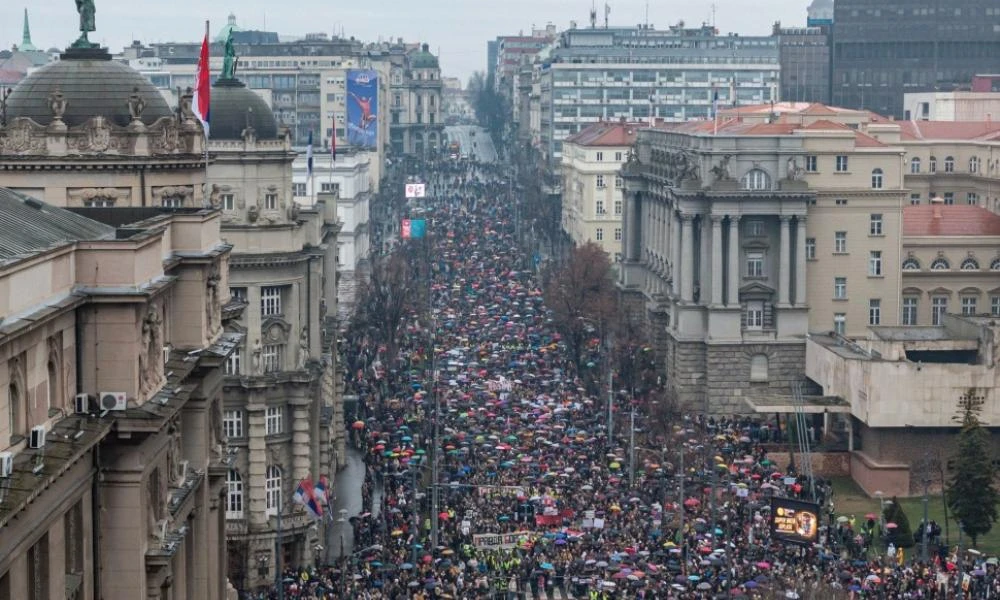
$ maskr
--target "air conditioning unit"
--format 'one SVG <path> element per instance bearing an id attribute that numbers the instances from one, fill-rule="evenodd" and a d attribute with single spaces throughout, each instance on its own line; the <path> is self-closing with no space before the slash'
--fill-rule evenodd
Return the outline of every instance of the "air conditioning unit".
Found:
<path id="1" fill-rule="evenodd" d="M 127 394 L 124 392 L 101 392 L 99 395 L 99 403 L 101 411 L 124 411 L 127 407 Z"/>
<path id="2" fill-rule="evenodd" d="M 9 452 L 0 452 L 0 478 L 8 478 L 12 476 L 13 472 L 13 453 Z"/>
<path id="3" fill-rule="evenodd" d="M 38 449 L 45 447 L 46 431 L 45 426 L 35 426 L 30 430 L 29 441 L 29 448 Z"/>
<path id="4" fill-rule="evenodd" d="M 90 394 L 76 394 L 74 402 L 75 414 L 85 414 L 90 412 Z"/>
<path id="5" fill-rule="evenodd" d="M 162 347 L 163 359 L 164 365 L 168 362 L 170 357 L 170 353 L 172 349 L 170 345 L 166 345 Z"/>

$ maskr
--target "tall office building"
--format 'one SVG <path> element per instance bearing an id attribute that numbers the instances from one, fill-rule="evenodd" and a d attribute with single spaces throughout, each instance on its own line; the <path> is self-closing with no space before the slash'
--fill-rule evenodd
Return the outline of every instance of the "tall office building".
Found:
<path id="1" fill-rule="evenodd" d="M 837 106 L 868 109 L 884 115 L 904 116 L 903 97 L 904 92 L 947 91 L 967 87 L 975 74 L 993 72 L 1000 61 L 1000 6 L 993 0 L 961 0 L 945 3 L 934 0 L 885 1 L 879 0 L 836 0 L 834 24 L 832 100 Z"/>
<path id="2" fill-rule="evenodd" d="M 680 121 L 711 118 L 714 97 L 723 106 L 764 103 L 777 100 L 780 73 L 778 39 L 773 36 L 747 37 L 734 35 L 720 36 L 710 25 L 692 29 L 675 26 L 665 31 L 645 26 L 571 29 L 562 33 L 550 55 L 539 65 L 540 139 L 542 152 L 553 165 L 559 160 L 563 140 L 597 121 L 623 119 L 635 121 L 657 118 L 667 121 Z"/>
<path id="3" fill-rule="evenodd" d="M 829 26 L 781 27 L 776 23 L 773 34 L 779 38 L 779 45 L 781 72 L 781 101 L 808 102 L 828 103 L 830 94 L 830 30 Z"/>

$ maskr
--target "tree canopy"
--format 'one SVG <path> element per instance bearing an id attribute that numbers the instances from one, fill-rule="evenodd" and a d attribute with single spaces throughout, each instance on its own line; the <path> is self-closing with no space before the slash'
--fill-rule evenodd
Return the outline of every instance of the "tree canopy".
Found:
<path id="1" fill-rule="evenodd" d="M 974 546 L 980 536 L 989 532 L 998 518 L 997 504 L 1000 500 L 995 481 L 995 471 L 988 432 L 979 420 L 979 414 L 985 399 L 971 389 L 959 400 L 959 413 L 955 419 L 961 423 L 961 429 L 958 435 L 958 446 L 954 461 L 954 467 L 946 491 L 948 506 L 965 533 L 970 536 Z"/>

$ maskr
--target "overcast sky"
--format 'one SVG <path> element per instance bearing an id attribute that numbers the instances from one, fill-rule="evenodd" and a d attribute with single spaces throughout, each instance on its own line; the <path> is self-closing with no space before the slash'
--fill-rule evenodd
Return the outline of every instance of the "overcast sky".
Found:
<path id="1" fill-rule="evenodd" d="M 312 32 L 340 32 L 367 41 L 402 37 L 408 41 L 427 41 L 434 53 L 440 53 L 444 76 L 460 76 L 464 82 L 473 71 L 485 69 L 486 41 L 500 35 L 516 34 L 552 22 L 562 31 L 573 19 L 581 26 L 587 24 L 592 0 L 364 0 L 295 0 L 290 2 L 258 0 L 95 0 L 97 32 L 90 37 L 117 52 L 135 38 L 145 43 L 200 40 L 204 20 L 210 20 L 213 37 L 232 10 L 240 27 L 276 31 L 283 36 L 294 36 Z M 28 5 L 34 44 L 41 48 L 64 47 L 78 36 L 78 18 L 73 0 L 0 0 L 0 47 L 7 48 L 21 41 L 23 10 Z M 723 32 L 769 35 L 773 21 L 779 20 L 786 26 L 805 25 L 807 0 L 714 0 L 716 26 Z M 712 19 L 712 0 L 610 0 L 610 24 L 631 26 L 644 21 L 647 3 L 650 23 L 662 29 L 683 19 L 691 27 Z M 603 23 L 603 2 L 597 2 L 599 23 Z"/>

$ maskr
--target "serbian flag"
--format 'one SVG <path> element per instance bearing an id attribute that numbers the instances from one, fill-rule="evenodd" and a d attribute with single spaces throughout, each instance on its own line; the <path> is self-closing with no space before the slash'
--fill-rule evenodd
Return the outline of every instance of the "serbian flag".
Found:
<path id="1" fill-rule="evenodd" d="M 329 505 L 328 490 L 328 479 L 324 474 L 314 486 L 314 493 L 318 501 L 322 505 Z"/>
<path id="2" fill-rule="evenodd" d="M 334 161 L 336 160 L 336 119 L 335 114 L 332 119 L 332 130 L 330 146 L 331 152 L 331 160 Z"/>
<path id="3" fill-rule="evenodd" d="M 313 173 L 313 134 L 311 129 L 308 136 L 307 149 L 307 177 L 312 177 Z"/>
<path id="4" fill-rule="evenodd" d="M 209 51 L 208 25 L 206 22 L 206 33 L 201 48 L 199 60 L 197 67 L 192 107 L 194 113 L 203 126 L 206 138 L 209 138 L 210 108 L 211 82 L 210 74 Z"/>
<path id="5" fill-rule="evenodd" d="M 314 518 L 319 519 L 322 515 L 322 507 L 316 497 L 315 491 L 311 479 L 305 479 L 300 482 L 293 497 L 294 502 L 302 505 Z"/>

